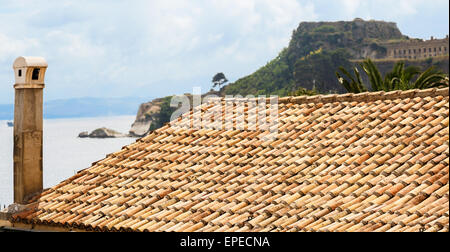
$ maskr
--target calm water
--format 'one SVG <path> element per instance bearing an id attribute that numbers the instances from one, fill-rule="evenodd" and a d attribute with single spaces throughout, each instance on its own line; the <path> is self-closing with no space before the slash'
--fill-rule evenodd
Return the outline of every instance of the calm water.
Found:
<path id="1" fill-rule="evenodd" d="M 101 127 L 105 127 L 113 129 L 123 133 L 127 133 L 136 116 L 118 116 L 116 117 L 82 118 L 74 119 L 58 119 L 44 120 L 44 189 L 53 186 L 72 176 L 78 171 L 90 167 L 93 162 L 103 159 L 108 154 L 119 150 L 124 146 L 134 142 L 137 139 L 131 138 L 103 139 L 83 139 L 77 138 L 78 134 L 83 131 L 91 131 Z M 4 205 L 12 204 L 13 199 L 13 128 L 7 127 L 6 121 L 0 121 L 0 204 L 2 209 Z"/>

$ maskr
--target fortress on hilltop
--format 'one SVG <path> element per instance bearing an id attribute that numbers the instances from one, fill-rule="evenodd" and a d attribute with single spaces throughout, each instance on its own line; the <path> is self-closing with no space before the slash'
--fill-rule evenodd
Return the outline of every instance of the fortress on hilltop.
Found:
<path id="1" fill-rule="evenodd" d="M 443 39 L 437 39 L 433 37 L 429 40 L 413 39 L 406 41 L 387 43 L 382 44 L 387 49 L 386 59 L 423 59 L 449 55 L 449 39 L 448 35 Z"/>

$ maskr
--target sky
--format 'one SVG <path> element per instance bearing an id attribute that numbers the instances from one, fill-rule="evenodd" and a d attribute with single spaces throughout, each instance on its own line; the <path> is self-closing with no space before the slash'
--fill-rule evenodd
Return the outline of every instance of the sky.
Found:
<path id="1" fill-rule="evenodd" d="M 292 32 L 302 21 L 324 21 L 353 20 L 355 17 L 396 22 L 403 34 L 416 38 L 445 37 L 449 29 L 449 0 L 267 0 L 131 0 L 127 1 L 79 0 L 75 1 L 59 0 L 0 0 L 0 104 L 14 103 L 13 75 L 12 62 L 19 56 L 44 56 L 49 64 L 46 76 L 45 100 L 50 100 L 80 97 L 158 97 L 192 92 L 194 86 L 200 86 L 205 93 L 211 88 L 212 77 L 219 72 L 223 72 L 231 82 L 250 74 L 277 56 L 280 51 L 288 45 Z"/>

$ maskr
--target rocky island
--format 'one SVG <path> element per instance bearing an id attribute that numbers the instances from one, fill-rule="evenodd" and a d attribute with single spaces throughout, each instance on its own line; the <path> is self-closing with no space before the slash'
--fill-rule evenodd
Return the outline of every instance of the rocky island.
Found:
<path id="1" fill-rule="evenodd" d="M 89 134 L 87 131 L 83 132 L 80 133 L 78 137 L 81 138 L 118 138 L 129 137 L 129 135 L 124 134 L 111 129 L 105 128 L 100 128 L 93 131 Z"/>

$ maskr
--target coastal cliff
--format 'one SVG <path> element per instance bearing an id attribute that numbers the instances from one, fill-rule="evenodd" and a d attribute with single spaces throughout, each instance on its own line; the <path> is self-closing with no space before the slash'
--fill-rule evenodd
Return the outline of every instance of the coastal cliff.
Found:
<path id="1" fill-rule="evenodd" d="M 145 135 L 149 131 L 152 124 L 159 119 L 161 108 L 164 102 L 164 98 L 159 98 L 150 102 L 144 103 L 140 105 L 136 118 L 135 122 L 133 123 L 131 128 L 129 132 L 131 136 L 141 137 Z"/>
<path id="2" fill-rule="evenodd" d="M 385 59 L 387 55 L 386 43 L 406 42 L 415 40 L 403 35 L 395 23 L 382 21 L 365 21 L 358 18 L 352 21 L 326 22 L 303 22 L 294 30 L 289 45 L 281 51 L 277 57 L 255 72 L 224 87 L 217 93 L 221 96 L 230 95 L 271 95 L 286 96 L 302 88 L 324 94 L 331 93 L 343 93 L 347 92 L 337 79 L 335 73 L 340 66 L 350 69 L 358 65 L 362 59 L 371 58 L 384 74 L 392 68 L 396 61 Z M 151 130 L 159 128 L 171 119 L 169 114 L 175 110 L 170 108 L 170 97 L 155 99 L 156 100 L 141 105 L 136 119 L 129 133 L 134 136 L 143 136 Z M 406 66 L 415 65 L 425 69 L 432 66 L 448 74 L 449 59 L 448 55 L 444 57 L 406 61 Z"/>
<path id="3" fill-rule="evenodd" d="M 173 112 L 175 112 L 181 105 L 180 103 L 178 107 L 171 107 L 170 103 L 172 96 L 167 97 L 155 99 L 150 102 L 144 103 L 140 105 L 135 121 L 132 126 L 128 134 L 133 137 L 140 137 L 144 136 L 151 131 L 157 129 L 161 127 L 166 123 L 170 121 L 170 118 Z M 202 95 L 202 98 L 209 95 L 213 95 L 220 96 L 219 92 L 211 90 L 211 91 Z M 189 100 L 191 110 L 193 105 L 193 98 L 192 94 L 184 94 Z"/>

